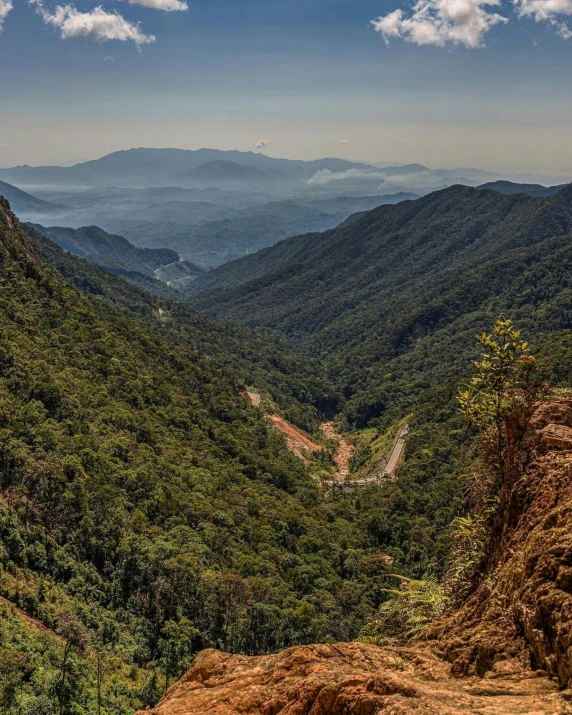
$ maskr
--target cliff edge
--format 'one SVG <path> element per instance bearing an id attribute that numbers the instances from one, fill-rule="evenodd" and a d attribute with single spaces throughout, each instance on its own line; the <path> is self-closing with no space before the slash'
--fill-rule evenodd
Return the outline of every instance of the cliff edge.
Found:
<path id="1" fill-rule="evenodd" d="M 441 619 L 411 647 L 383 648 L 357 643 L 293 647 L 275 655 L 252 657 L 233 655 L 211 650 L 200 653 L 185 676 L 167 691 L 165 698 L 146 715 L 327 715 L 404 715 L 511 714 L 534 715 L 572 713 L 572 399 L 538 403 L 514 416 L 509 423 L 510 444 L 509 469 L 500 494 L 499 516 L 488 555 L 485 578 L 461 607 Z"/>

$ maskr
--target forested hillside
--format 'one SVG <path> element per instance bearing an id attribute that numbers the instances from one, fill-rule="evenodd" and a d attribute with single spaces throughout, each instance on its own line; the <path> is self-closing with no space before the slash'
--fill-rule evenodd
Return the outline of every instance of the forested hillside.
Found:
<path id="1" fill-rule="evenodd" d="M 1 626 L 4 703 L 22 713 L 91 712 L 96 708 L 97 684 L 104 677 L 104 712 L 128 713 L 155 700 L 169 678 L 178 676 L 193 651 L 212 645 L 250 653 L 275 649 L 294 642 L 354 638 L 371 603 L 378 599 L 376 552 L 358 525 L 356 510 L 347 500 L 323 501 L 304 464 L 288 452 L 283 441 L 239 393 L 245 387 L 239 373 L 199 349 L 213 320 L 179 321 L 175 330 L 152 326 L 148 315 L 156 300 L 123 282 L 123 293 L 105 280 L 120 280 L 54 247 L 62 272 L 74 262 L 77 282 L 89 283 L 93 297 L 81 293 L 52 268 L 3 202 L 0 207 L 0 537 L 0 593 L 27 616 L 6 605 Z"/>
<path id="2" fill-rule="evenodd" d="M 539 184 L 525 184 L 502 180 L 481 184 L 478 188 L 484 190 L 493 190 L 505 194 L 509 194 L 524 193 L 536 197 L 547 197 L 557 193 L 566 185 L 562 184 L 553 186 L 546 186 Z"/>
<path id="3" fill-rule="evenodd" d="M 316 430 L 318 420 L 338 413 L 344 397 L 324 374 L 322 361 L 297 354 L 287 341 L 271 331 L 261 331 L 221 322 L 190 309 L 180 302 L 150 295 L 99 268 L 66 253 L 35 232 L 34 237 L 44 257 L 68 280 L 85 292 L 107 302 L 126 314 L 166 332 L 170 338 L 212 356 L 273 403 L 283 417 L 309 431 Z M 470 461 L 471 455 L 460 449 L 466 434 L 455 406 L 456 380 L 450 380 L 448 384 L 427 393 L 415 404 L 409 401 L 409 419 L 412 429 L 408 442 L 408 461 L 401 467 L 399 483 L 386 484 L 381 491 L 374 485 L 363 495 L 347 497 L 349 508 L 346 517 L 359 519 L 360 531 L 367 543 L 391 553 L 396 565 L 412 574 L 422 575 L 429 564 L 440 570 L 448 542 L 446 527 L 458 511 L 462 488 L 457 479 Z M 368 449 L 359 448 L 353 467 L 358 470 L 366 463 L 379 472 L 378 457 Z M 404 414 L 393 412 L 379 426 L 377 444 L 387 442 L 384 432 L 394 419 Z"/>
<path id="4" fill-rule="evenodd" d="M 157 281 L 140 276 L 136 286 L 132 284 L 133 277 L 128 275 L 129 282 L 66 252 L 31 227 L 27 227 L 28 234 L 33 238 L 41 254 L 63 277 L 84 292 L 101 300 L 127 315 L 163 332 L 173 340 L 216 359 L 218 363 L 227 367 L 246 385 L 252 385 L 269 397 L 287 419 L 310 431 L 315 429 L 319 410 L 329 413 L 337 410 L 337 398 L 333 387 L 323 375 L 323 370 L 318 361 L 297 355 L 287 341 L 272 333 L 222 322 L 204 315 L 186 306 L 184 295 L 171 290 Z"/>
<path id="5" fill-rule="evenodd" d="M 179 261 L 179 256 L 175 251 L 167 249 L 150 249 L 137 247 L 121 236 L 110 234 L 96 226 L 87 226 L 76 229 L 56 226 L 48 228 L 38 225 L 31 226 L 46 235 L 64 249 L 78 256 L 83 257 L 94 263 L 113 270 L 134 271 L 150 276 L 160 267 Z"/>
<path id="6" fill-rule="evenodd" d="M 227 268 L 231 273 L 255 270 L 257 278 L 227 291 L 206 291 L 192 300 L 255 327 L 226 323 L 188 307 L 188 298 L 166 288 L 154 295 L 66 251 L 32 228 L 24 229 L 3 202 L 0 211 L 0 596 L 8 599 L 2 610 L 0 667 L 9 674 L 3 687 L 10 715 L 78 714 L 95 710 L 100 683 L 104 713 L 127 713 L 156 701 L 168 682 L 181 674 L 194 651 L 211 646 L 242 653 L 269 652 L 292 644 L 354 639 L 389 587 L 388 568 L 416 577 L 443 573 L 450 544 L 450 525 L 461 509 L 466 475 L 474 461 L 468 429 L 457 409 L 456 394 L 476 351 L 474 335 L 506 310 L 532 342 L 544 376 L 557 385 L 572 381 L 571 188 L 542 199 L 456 187 L 421 199 L 372 211 L 352 225 L 322 234 L 297 237 Z M 377 470 L 401 423 L 410 427 L 400 479 L 347 495 L 321 490 L 311 476 L 313 465 L 291 455 L 283 439 L 240 393 L 253 386 L 279 414 L 312 432 L 326 415 L 350 429 L 357 448 L 350 466 L 354 472 Z"/>
<path id="7" fill-rule="evenodd" d="M 262 252 L 219 269 L 224 282 L 235 287 L 207 290 L 192 298 L 193 305 L 213 315 L 249 325 L 267 326 L 282 333 L 308 354 L 323 358 L 328 374 L 348 400 L 343 412 L 349 424 L 363 426 L 399 402 L 405 405 L 422 390 L 459 376 L 473 358 L 472 335 L 490 325 L 503 310 L 527 330 L 530 337 L 541 337 L 558 330 L 572 328 L 570 309 L 570 270 L 572 263 L 572 185 L 548 198 L 533 198 L 522 194 L 508 195 L 458 186 L 435 193 L 418 200 L 374 209 L 354 224 L 334 231 L 290 239 Z"/>

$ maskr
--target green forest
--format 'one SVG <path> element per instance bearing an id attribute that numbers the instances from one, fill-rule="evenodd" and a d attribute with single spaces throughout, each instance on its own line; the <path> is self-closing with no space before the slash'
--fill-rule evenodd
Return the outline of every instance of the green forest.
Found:
<path id="1" fill-rule="evenodd" d="M 506 312 L 531 342 L 542 380 L 566 387 L 572 378 L 570 188 L 544 199 L 454 187 L 416 201 L 382 207 L 338 230 L 298 237 L 217 270 L 229 283 L 189 298 L 143 276 L 132 283 L 62 249 L 33 228 L 21 225 L 4 200 L 0 201 L 0 702 L 6 715 L 125 715 L 155 703 L 201 649 L 212 647 L 245 654 L 269 653 L 294 644 L 356 640 L 385 599 L 391 573 L 436 578 L 444 573 L 452 544 L 451 525 L 464 511 L 467 480 L 476 460 L 475 431 L 459 410 L 457 395 L 480 352 L 474 337 Z M 398 479 L 351 492 L 323 488 L 314 476 L 333 472 L 332 448 L 319 433 L 318 422 L 333 419 L 357 447 L 350 466 L 355 476 L 377 469 L 376 443 L 390 444 L 397 425 L 407 420 L 410 430 Z M 261 393 L 268 408 L 304 430 L 327 449 L 319 456 L 302 460 L 291 454 L 284 439 L 243 395 L 251 387 Z"/>
<path id="2" fill-rule="evenodd" d="M 366 615 L 378 600 L 378 581 L 383 575 L 374 543 L 362 533 L 354 506 L 345 499 L 324 501 L 304 464 L 289 453 L 283 441 L 239 393 L 245 388 L 239 371 L 246 358 L 218 360 L 201 350 L 210 319 L 201 328 L 180 322 L 173 329 L 133 316 L 153 306 L 153 297 L 128 306 L 132 288 L 126 283 L 122 309 L 102 297 L 81 293 L 42 258 L 40 246 L 30 239 L 4 203 L 0 210 L 0 476 L 2 491 L 0 506 L 0 596 L 6 599 L 0 634 L 3 647 L 4 696 L 12 712 L 94 712 L 97 704 L 98 658 L 103 658 L 105 713 L 127 713 L 156 701 L 168 682 L 181 675 L 192 653 L 209 646 L 249 653 L 274 650 L 298 642 L 351 639 L 356 636 Z M 48 631 L 31 631 L 17 614 L 39 620 Z M 95 267 L 93 289 L 105 274 Z M 272 353 L 256 369 L 270 369 Z M 87 275 L 93 268 L 81 261 Z"/>

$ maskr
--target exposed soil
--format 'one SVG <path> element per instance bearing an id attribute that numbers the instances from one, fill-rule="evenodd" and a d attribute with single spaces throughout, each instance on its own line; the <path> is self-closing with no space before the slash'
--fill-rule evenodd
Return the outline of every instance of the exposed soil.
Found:
<path id="1" fill-rule="evenodd" d="M 403 648 L 379 648 L 357 642 L 294 647 L 275 655 L 252 657 L 232 655 L 213 650 L 204 651 L 196 658 L 190 671 L 168 691 L 165 697 L 153 711 L 153 715 L 327 715 L 560 715 L 572 712 L 553 682 L 530 673 L 521 673 L 518 678 L 487 679 L 471 678 L 459 680 L 450 676 L 447 665 L 429 652 Z"/>
<path id="2" fill-rule="evenodd" d="M 333 422 L 325 422 L 320 424 L 320 428 L 325 437 L 337 443 L 336 450 L 333 457 L 337 470 L 333 478 L 334 480 L 342 482 L 346 480 L 350 473 L 350 462 L 355 450 L 354 445 L 350 442 L 348 438 L 338 432 Z"/>
<path id="3" fill-rule="evenodd" d="M 12 604 L 9 600 L 4 597 L 0 596 L 0 603 L 6 604 L 15 611 L 18 617 L 31 627 L 48 633 L 60 640 L 62 640 L 60 636 L 54 631 L 46 626 L 36 619 L 31 617 L 23 611 Z"/>
<path id="4" fill-rule="evenodd" d="M 281 432 L 285 436 L 289 449 L 297 456 L 302 459 L 306 459 L 305 452 L 313 452 L 322 451 L 323 447 L 313 442 L 309 436 L 300 429 L 289 423 L 279 416 L 269 414 L 268 418 L 271 422 L 274 428 Z"/>
<path id="5" fill-rule="evenodd" d="M 250 401 L 252 405 L 256 407 L 260 407 L 261 403 L 261 395 L 257 393 L 246 391 L 245 394 Z"/>

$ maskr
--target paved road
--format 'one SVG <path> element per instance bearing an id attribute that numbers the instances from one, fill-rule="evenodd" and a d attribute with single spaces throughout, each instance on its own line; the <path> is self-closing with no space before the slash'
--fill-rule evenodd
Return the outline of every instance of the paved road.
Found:
<path id="1" fill-rule="evenodd" d="M 385 469 L 381 476 L 387 475 L 388 477 L 392 477 L 401 458 L 405 445 L 405 438 L 409 431 L 409 425 L 406 424 L 401 430 L 399 434 Z"/>
<path id="2" fill-rule="evenodd" d="M 357 489 L 362 488 L 372 483 L 378 483 L 394 477 L 395 471 L 401 459 L 405 445 L 405 439 L 409 431 L 409 426 L 407 423 L 400 431 L 397 438 L 389 458 L 386 466 L 381 473 L 376 476 L 365 479 L 353 480 L 349 480 L 343 483 L 337 482 L 326 482 L 326 484 L 337 484 L 342 486 L 345 491 L 353 491 Z"/>

